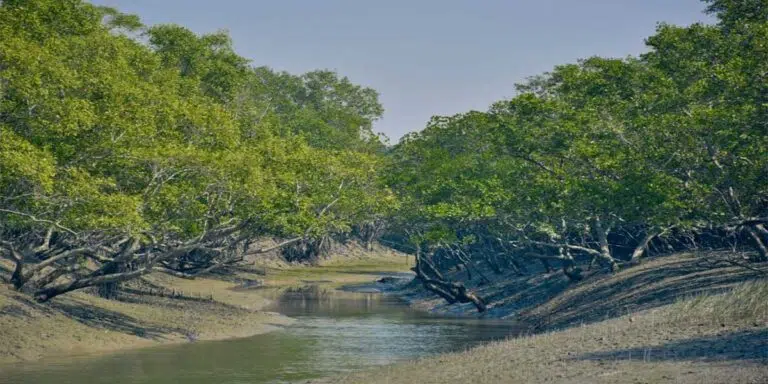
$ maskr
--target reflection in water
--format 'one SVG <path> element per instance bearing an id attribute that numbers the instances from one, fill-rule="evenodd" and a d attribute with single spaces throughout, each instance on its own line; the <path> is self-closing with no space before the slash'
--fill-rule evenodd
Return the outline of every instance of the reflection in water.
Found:
<path id="1" fill-rule="evenodd" d="M 283 330 L 245 339 L 195 343 L 146 349 L 94 358 L 82 358 L 54 364 L 32 363 L 0 368 L 0 383 L 57 383 L 107 383 L 111 384 L 136 383 L 183 383 L 187 384 L 220 383 L 282 383 L 325 376 L 434 354 L 465 349 L 483 342 L 511 335 L 514 330 L 509 324 L 500 321 L 447 318 L 431 316 L 412 310 L 395 298 L 373 293 L 355 293 L 338 291 L 316 286 L 306 286 L 301 288 L 258 291 L 276 301 L 272 310 L 298 319 L 297 323 Z"/>

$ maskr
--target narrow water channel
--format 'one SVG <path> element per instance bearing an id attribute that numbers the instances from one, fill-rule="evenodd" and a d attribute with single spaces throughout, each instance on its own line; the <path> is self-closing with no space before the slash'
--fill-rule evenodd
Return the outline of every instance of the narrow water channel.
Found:
<path id="1" fill-rule="evenodd" d="M 286 383 L 297 382 L 435 354 L 466 349 L 491 340 L 512 336 L 516 330 L 509 323 L 500 321 L 447 318 L 428 315 L 411 309 L 396 298 L 376 293 L 348 292 L 310 285 L 301 288 L 263 291 L 259 294 L 269 295 L 275 300 L 271 310 L 296 318 L 296 323 L 281 330 L 244 339 L 193 343 L 144 349 L 98 357 L 80 358 L 62 362 L 40 362 L 16 365 L 0 373 L 0 382 L 19 384 L 84 384 L 88 383 L 121 384 L 163 384 L 176 383 L 195 384 Z"/>

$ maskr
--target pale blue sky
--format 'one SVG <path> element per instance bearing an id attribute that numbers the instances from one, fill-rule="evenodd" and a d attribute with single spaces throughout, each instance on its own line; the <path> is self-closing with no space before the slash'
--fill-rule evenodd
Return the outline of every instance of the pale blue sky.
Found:
<path id="1" fill-rule="evenodd" d="M 623 57 L 645 51 L 644 38 L 652 35 L 658 21 L 681 25 L 712 20 L 702 13 L 705 5 L 698 0 L 433 0 L 278 0 L 266 1 L 220 0 L 93 0 L 98 4 L 114 6 L 124 12 L 138 14 L 146 24 L 177 23 L 199 33 L 229 30 L 239 54 L 253 60 L 254 65 L 264 65 L 298 74 L 315 69 L 333 69 L 357 83 L 376 89 L 386 110 L 384 118 L 376 123 L 375 130 L 386 133 L 394 143 L 405 133 L 422 129 L 431 116 L 486 109 L 492 102 L 513 96 L 515 83 L 549 70 L 554 66 L 590 56 Z"/>

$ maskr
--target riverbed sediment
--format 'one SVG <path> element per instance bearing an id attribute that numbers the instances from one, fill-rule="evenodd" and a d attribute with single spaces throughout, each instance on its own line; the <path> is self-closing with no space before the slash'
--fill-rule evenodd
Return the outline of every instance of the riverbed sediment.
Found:
<path id="1" fill-rule="evenodd" d="M 648 260 L 641 265 L 614 274 L 595 272 L 579 283 L 572 283 L 559 273 L 530 276 L 489 276 L 490 282 L 468 285 L 489 302 L 489 311 L 479 314 L 471 304 L 448 304 L 442 299 L 422 289 L 416 280 L 404 285 L 394 293 L 416 307 L 438 314 L 468 317 L 509 319 L 526 328 L 525 335 L 459 353 L 453 353 L 317 381 L 324 383 L 534 383 L 768 383 L 768 305 L 764 299 L 768 294 L 768 282 L 761 273 L 744 268 L 724 267 L 702 261 L 718 257 L 717 254 L 679 254 Z"/>
<path id="2" fill-rule="evenodd" d="M 277 287 L 303 285 L 305 281 L 326 280 L 332 286 L 368 281 L 375 278 L 370 274 L 379 271 L 402 271 L 408 268 L 403 255 L 384 249 L 368 252 L 352 249 L 344 254 L 331 257 L 316 267 L 271 263 L 242 267 L 191 280 L 158 273 L 149 275 L 143 281 L 126 285 L 115 300 L 107 300 L 87 291 L 77 291 L 57 298 L 47 303 L 37 303 L 27 294 L 15 291 L 6 284 L 0 282 L 0 364 L 62 358 L 169 344 L 247 337 L 275 330 L 291 323 L 293 319 L 267 310 L 272 301 L 253 290 L 265 286 Z M 9 265 L 0 265 L 0 277 L 7 281 Z"/>

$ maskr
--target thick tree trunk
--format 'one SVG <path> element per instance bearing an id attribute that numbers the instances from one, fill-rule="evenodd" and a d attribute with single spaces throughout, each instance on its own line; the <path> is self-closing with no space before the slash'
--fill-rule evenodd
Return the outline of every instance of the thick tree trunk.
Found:
<path id="1" fill-rule="evenodd" d="M 69 281 L 39 289 L 35 294 L 36 300 L 40 302 L 45 302 L 59 295 L 64 294 L 79 289 L 92 286 L 99 286 L 105 284 L 118 283 L 130 280 L 152 272 L 155 263 L 171 258 L 178 257 L 199 248 L 199 245 L 190 245 L 177 248 L 167 252 L 151 260 L 147 260 L 144 266 L 135 270 L 126 272 L 107 274 L 106 273 L 110 266 L 114 265 L 118 262 L 122 263 L 127 261 L 133 254 L 138 246 L 138 240 L 134 239 L 125 246 L 119 255 L 86 277 L 73 279 Z"/>
<path id="2" fill-rule="evenodd" d="M 630 258 L 630 262 L 637 263 L 642 256 L 646 253 L 649 245 L 652 240 L 662 233 L 659 231 L 649 231 L 646 235 L 642 241 L 637 245 L 632 254 Z"/>
<path id="3" fill-rule="evenodd" d="M 599 243 L 599 258 L 606 262 L 610 267 L 612 272 L 618 272 L 619 267 L 616 261 L 612 256 L 607 238 L 607 231 L 603 229 L 601 221 L 599 217 L 594 218 L 594 231 Z"/>
<path id="4" fill-rule="evenodd" d="M 54 231 L 54 227 L 52 226 L 50 227 L 49 227 L 43 240 L 41 244 L 32 251 L 37 252 L 42 252 L 46 251 L 51 248 L 50 247 L 50 246 Z"/>
<path id="5" fill-rule="evenodd" d="M 58 268 L 53 270 L 37 279 L 33 281 L 33 284 L 39 289 L 44 287 L 49 284 L 53 282 L 60 277 L 76 271 L 81 268 L 79 264 L 76 264 L 67 268 Z"/>
<path id="6" fill-rule="evenodd" d="M 133 271 L 109 275 L 104 275 L 100 276 L 76 279 L 39 290 L 34 294 L 38 302 L 45 302 L 59 295 L 90 286 L 113 283 L 117 283 L 130 280 L 149 273 L 153 270 L 151 267 L 145 267 Z"/>
<path id="7" fill-rule="evenodd" d="M 430 274 L 434 276 L 439 280 L 445 280 L 445 278 L 434 265 L 429 258 L 422 255 L 417 254 L 417 260 L 416 267 L 421 271 L 426 274 Z"/>
<path id="8" fill-rule="evenodd" d="M 11 278 L 11 282 L 16 290 L 20 290 L 26 282 L 24 270 L 24 259 L 22 255 L 17 251 L 11 247 L 10 252 L 13 259 L 15 263 L 14 271 Z"/>
<path id="9" fill-rule="evenodd" d="M 88 248 L 80 248 L 61 252 L 39 263 L 28 266 L 23 272 L 19 269 L 19 275 L 17 276 L 14 284 L 17 289 L 21 289 L 29 280 L 33 278 L 36 273 L 41 271 L 47 267 L 52 266 L 57 262 L 65 259 L 69 257 L 78 255 L 87 252 Z"/>
<path id="10" fill-rule="evenodd" d="M 120 281 L 110 281 L 102 284 L 98 286 L 98 295 L 103 298 L 112 300 L 116 298 L 120 287 Z M 122 272 L 126 272 L 126 266 L 114 264 L 108 268 L 102 271 L 106 275 L 116 274 Z"/>
<path id="11" fill-rule="evenodd" d="M 114 275 L 129 272 L 129 267 L 128 262 L 132 259 L 134 254 L 139 247 L 140 243 L 137 238 L 131 238 L 126 244 L 118 256 L 114 258 L 114 260 L 105 264 L 97 271 L 95 275 Z M 116 298 L 120 285 L 121 280 L 111 280 L 100 284 L 98 288 L 99 297 L 100 296 L 107 299 L 112 299 Z"/>
<path id="12" fill-rule="evenodd" d="M 432 263 L 417 250 L 415 271 L 417 278 L 421 280 L 424 287 L 440 296 L 450 304 L 458 302 L 463 303 L 467 303 L 471 302 L 480 313 L 486 311 L 487 306 L 484 300 L 475 294 L 467 290 L 465 286 L 460 283 L 446 282 L 442 276 L 436 269 Z M 429 277 L 424 269 L 425 265 L 432 272 L 436 273 L 437 278 L 433 278 Z"/>
<path id="13" fill-rule="evenodd" d="M 766 229 L 764 224 L 757 224 L 753 226 L 758 233 L 758 234 L 762 235 L 762 239 L 763 243 L 764 244 L 768 245 L 768 229 Z"/>

